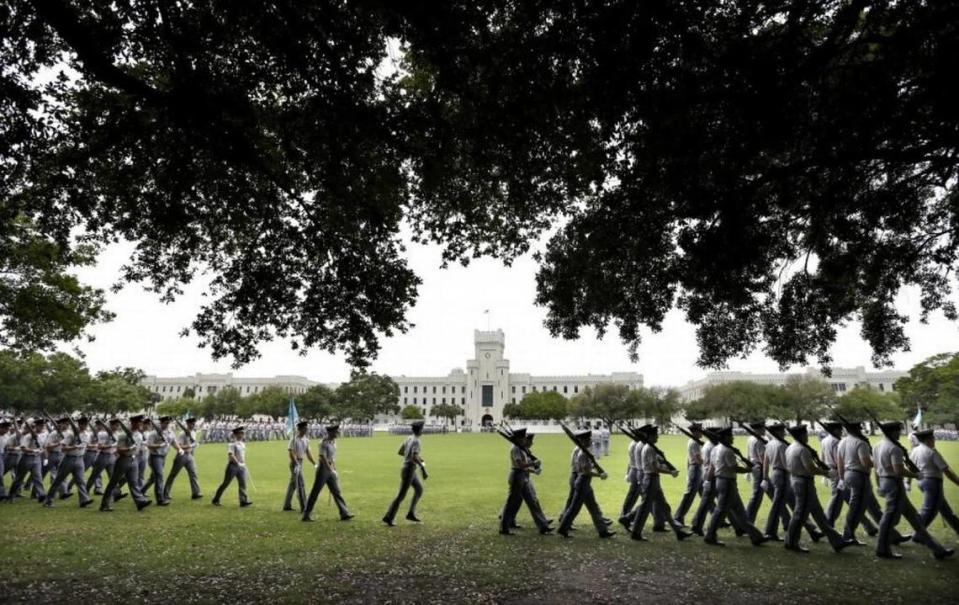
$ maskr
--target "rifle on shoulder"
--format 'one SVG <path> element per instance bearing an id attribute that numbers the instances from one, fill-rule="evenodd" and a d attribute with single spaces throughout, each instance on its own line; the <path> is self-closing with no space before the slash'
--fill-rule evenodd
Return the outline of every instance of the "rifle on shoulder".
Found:
<path id="1" fill-rule="evenodd" d="M 903 454 L 903 462 L 906 468 L 912 473 L 917 475 L 921 474 L 919 469 L 911 459 L 908 452 L 904 446 L 900 443 L 898 439 L 893 439 L 887 431 L 882 425 L 881 421 L 869 410 L 864 410 L 866 413 L 887 439 L 895 445 Z"/>
<path id="2" fill-rule="evenodd" d="M 724 446 L 732 450 L 739 460 L 744 463 L 745 467 L 750 471 L 757 465 L 743 455 L 741 451 L 736 447 L 732 445 Z M 713 432 L 704 428 L 703 433 L 715 444 L 720 444 L 719 436 Z"/>
<path id="3" fill-rule="evenodd" d="M 651 447 L 663 464 L 671 472 L 678 472 L 678 470 L 665 456 L 664 452 L 654 444 L 648 441 L 642 431 L 638 430 L 631 430 L 620 423 L 616 423 L 622 431 L 634 439 L 641 442 L 645 445 Z"/>
<path id="4" fill-rule="evenodd" d="M 581 453 L 586 456 L 596 470 L 602 475 L 606 475 L 605 471 L 599 464 L 592 453 L 588 448 L 580 447 Z M 560 425 L 566 435 L 578 446 L 580 445 L 573 433 L 565 423 L 560 422 Z"/>

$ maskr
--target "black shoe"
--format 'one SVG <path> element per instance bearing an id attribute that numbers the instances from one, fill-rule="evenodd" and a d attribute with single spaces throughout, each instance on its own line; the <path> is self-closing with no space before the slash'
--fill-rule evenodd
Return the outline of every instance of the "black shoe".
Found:
<path id="1" fill-rule="evenodd" d="M 678 541 L 683 541 L 688 538 L 693 537 L 691 536 L 695 535 L 690 532 L 682 531 L 677 531 L 676 534 Z"/>
<path id="2" fill-rule="evenodd" d="M 897 545 L 905 543 L 913 540 L 913 534 L 906 534 L 892 540 L 893 543 Z"/>
<path id="3" fill-rule="evenodd" d="M 629 517 L 628 517 L 623 516 L 619 517 L 618 522 L 628 531 L 630 527 L 630 521 Z"/>
<path id="4" fill-rule="evenodd" d="M 66 500 L 72 497 L 74 493 L 70 492 L 69 492 L 65 494 L 62 494 L 59 496 L 60 500 Z"/>
<path id="5" fill-rule="evenodd" d="M 314 520 L 311 515 L 306 515 L 301 518 L 301 521 L 306 522 L 313 522 Z"/>
<path id="6" fill-rule="evenodd" d="M 212 500 L 211 503 L 212 505 L 217 506 L 221 506 L 221 504 L 219 500 Z"/>
<path id="7" fill-rule="evenodd" d="M 937 560 L 943 560 L 953 556 L 955 554 L 955 550 L 951 548 L 944 548 L 943 550 L 937 551 L 934 555 Z"/>
<path id="8" fill-rule="evenodd" d="M 390 519 L 386 517 L 384 517 L 383 519 L 382 517 L 382 522 L 389 527 L 394 527 L 395 525 L 392 519 Z"/>
<path id="9" fill-rule="evenodd" d="M 85 508 L 93 503 L 95 501 L 92 499 L 87 499 L 89 500 L 84 501 L 79 504 L 80 508 Z"/>
<path id="10" fill-rule="evenodd" d="M 866 532 L 869 537 L 876 537 L 878 533 L 878 529 L 872 528 L 874 529 L 867 529 Z"/>
<path id="11" fill-rule="evenodd" d="M 102 490 L 95 490 L 94 493 L 94 495 L 98 496 L 102 496 L 103 494 Z"/>
<path id="12" fill-rule="evenodd" d="M 574 526 L 570 526 L 569 531 L 575 532 L 580 530 L 578 528 Z"/>
<path id="13" fill-rule="evenodd" d="M 825 537 L 825 535 L 823 532 L 815 531 L 810 533 L 810 536 L 813 542 L 818 543 L 821 539 Z"/>
<path id="14" fill-rule="evenodd" d="M 245 501 L 247 502 L 242 502 L 238 505 L 242 508 L 251 506 L 253 503 L 252 501 Z"/>
<path id="15" fill-rule="evenodd" d="M 292 512 L 295 510 L 291 507 L 285 507 L 281 509 L 284 512 Z"/>
<path id="16" fill-rule="evenodd" d="M 48 499 L 49 500 L 45 500 L 41 503 L 43 507 L 48 508 L 54 508 L 53 501 Z"/>
<path id="17" fill-rule="evenodd" d="M 554 521 L 554 519 L 550 518 L 551 519 L 546 519 L 546 524 L 549 525 L 553 523 Z"/>
<path id="18" fill-rule="evenodd" d="M 141 503 L 137 503 L 137 511 L 141 511 L 152 504 L 154 503 L 150 500 L 147 500 Z"/>
<path id="19" fill-rule="evenodd" d="M 760 546 L 766 543 L 767 541 L 765 537 L 760 535 L 759 537 L 751 540 L 752 545 L 755 546 Z"/>
<path id="20" fill-rule="evenodd" d="M 783 542 L 783 539 L 777 535 L 772 535 L 766 534 L 762 537 L 768 542 Z"/>
<path id="21" fill-rule="evenodd" d="M 900 560 L 903 558 L 901 554 L 892 552 L 888 552 L 882 553 L 877 552 L 876 555 L 879 558 L 895 560 Z"/>
<path id="22" fill-rule="evenodd" d="M 416 517 L 413 513 L 410 513 L 406 515 L 406 520 L 413 522 L 420 523 L 421 521 L 420 519 Z"/>
<path id="23" fill-rule="evenodd" d="M 704 537 L 704 530 L 701 528 L 691 528 L 690 531 L 694 534 L 701 537 Z"/>
<path id="24" fill-rule="evenodd" d="M 517 535 L 508 530 L 500 530 L 498 533 L 501 535 L 509 536 L 513 536 Z"/>
<path id="25" fill-rule="evenodd" d="M 835 552 L 839 553 L 846 548 L 854 545 L 858 545 L 858 541 L 850 540 L 843 540 L 839 542 L 832 545 Z"/>
<path id="26" fill-rule="evenodd" d="M 111 507 L 102 507 L 98 510 L 101 512 L 114 512 L 114 509 Z"/>
<path id="27" fill-rule="evenodd" d="M 608 531 L 603 533 L 599 534 L 599 538 L 603 539 L 607 539 L 613 537 L 616 533 L 617 532 Z"/>
<path id="28" fill-rule="evenodd" d="M 704 538 L 704 543 L 709 545 L 722 547 L 726 546 L 724 545 L 726 544 L 716 539 Z"/>
<path id="29" fill-rule="evenodd" d="M 114 501 L 119 501 L 127 497 L 130 494 L 124 493 L 119 493 L 114 499 Z"/>
<path id="30" fill-rule="evenodd" d="M 668 533 L 666 532 L 672 531 L 671 530 L 665 527 L 653 527 L 652 530 L 655 533 Z"/>
<path id="31" fill-rule="evenodd" d="M 550 535 L 552 534 L 554 530 L 552 528 L 546 527 L 541 529 L 540 528 L 539 533 L 542 535 Z"/>
<path id="32" fill-rule="evenodd" d="M 354 515 L 350 514 L 343 516 L 339 519 L 342 521 L 348 521 L 354 518 Z"/>
<path id="33" fill-rule="evenodd" d="M 567 539 L 570 537 L 568 531 L 560 529 L 559 528 L 556 532 L 556 533 L 561 536 L 565 539 Z"/>
<path id="34" fill-rule="evenodd" d="M 516 524 L 512 524 L 511 526 L 510 524 L 510 529 L 522 529 L 522 527 Z"/>
<path id="35" fill-rule="evenodd" d="M 680 526 L 681 527 L 686 527 L 686 526 L 683 520 L 674 518 L 674 523 Z"/>
<path id="36" fill-rule="evenodd" d="M 634 534 L 630 533 L 630 539 L 636 541 L 642 542 L 646 542 L 649 540 L 648 539 L 638 534 Z"/>
<path id="37" fill-rule="evenodd" d="M 191 496 L 191 499 L 194 500 L 202 499 L 203 497 L 202 493 L 197 495 Z"/>
<path id="38" fill-rule="evenodd" d="M 783 547 L 787 550 L 803 554 L 808 554 L 810 551 L 806 548 L 799 545 L 788 545 L 788 544 Z"/>
<path id="39" fill-rule="evenodd" d="M 857 539 L 851 539 L 850 542 L 850 546 L 854 546 L 861 547 L 867 546 L 867 544 Z"/>
<path id="40" fill-rule="evenodd" d="M 170 501 L 166 500 L 161 500 L 157 502 L 157 506 L 161 506 L 164 507 L 169 505 L 170 503 Z"/>

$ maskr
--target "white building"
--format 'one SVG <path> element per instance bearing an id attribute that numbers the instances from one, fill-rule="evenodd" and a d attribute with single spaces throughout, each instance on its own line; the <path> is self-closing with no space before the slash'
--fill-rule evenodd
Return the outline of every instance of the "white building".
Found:
<path id="1" fill-rule="evenodd" d="M 701 379 L 688 382 L 679 388 L 682 402 L 694 401 L 702 397 L 706 388 L 713 385 L 737 381 L 747 381 L 763 384 L 784 385 L 789 377 L 796 376 L 821 379 L 829 383 L 839 396 L 861 385 L 867 385 L 881 392 L 895 391 L 894 382 L 908 373 L 906 371 L 891 370 L 867 372 L 863 366 L 854 368 L 833 368 L 831 378 L 824 375 L 817 368 L 808 368 L 803 372 L 759 374 L 753 373 L 724 371 L 711 373 Z"/>
<path id="2" fill-rule="evenodd" d="M 432 415 L 433 405 L 454 404 L 464 409 L 464 416 L 458 420 L 462 426 L 480 426 L 484 423 L 495 423 L 503 418 L 503 408 L 506 404 L 519 402 L 525 394 L 533 392 L 554 391 L 570 399 L 587 388 L 602 384 L 623 384 L 633 389 L 643 386 L 643 376 L 634 372 L 616 372 L 604 375 L 548 376 L 535 376 L 525 373 L 510 373 L 510 361 L 504 357 L 505 336 L 502 330 L 490 331 L 474 331 L 475 358 L 466 361 L 466 371 L 458 367 L 445 376 L 391 376 L 399 387 L 398 404 L 401 408 L 411 404 L 419 407 L 428 419 L 442 421 Z M 169 378 L 150 376 L 145 378 L 142 384 L 165 399 L 180 397 L 187 388 L 193 389 L 196 397 L 203 397 L 229 387 L 238 388 L 242 396 L 258 393 L 267 386 L 278 385 L 293 395 L 304 392 L 312 386 L 321 383 L 298 376 L 279 376 L 271 378 L 239 378 L 228 374 L 197 374 L 193 376 Z M 377 417 L 377 422 L 392 422 L 398 417 Z"/>

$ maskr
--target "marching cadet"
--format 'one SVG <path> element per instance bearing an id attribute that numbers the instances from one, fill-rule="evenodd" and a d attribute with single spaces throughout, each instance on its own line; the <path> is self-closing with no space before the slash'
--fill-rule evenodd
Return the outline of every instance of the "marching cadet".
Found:
<path id="1" fill-rule="evenodd" d="M 714 480 L 710 479 L 712 475 L 711 452 L 718 443 L 716 436 L 716 427 L 702 428 L 702 432 L 708 439 L 702 451 L 703 469 L 702 491 L 699 505 L 691 521 L 690 532 L 700 536 L 704 535 L 703 527 L 705 523 L 706 515 L 714 510 L 715 500 Z"/>
<path id="2" fill-rule="evenodd" d="M 63 452 L 63 456 L 53 482 L 44 502 L 44 506 L 53 507 L 53 496 L 61 485 L 65 484 L 68 477 L 72 477 L 78 493 L 80 509 L 90 505 L 93 501 L 88 495 L 85 484 L 84 475 L 84 457 L 87 445 L 83 435 L 78 426 L 77 432 L 62 433 L 69 424 L 70 418 L 62 418 L 56 421 L 60 428 L 60 444 Z"/>
<path id="3" fill-rule="evenodd" d="M 785 453 L 787 469 L 790 474 L 794 496 L 794 511 L 788 527 L 784 546 L 788 550 L 807 554 L 809 550 L 799 544 L 799 537 L 803 526 L 810 517 L 829 540 L 832 547 L 836 553 L 855 543 L 843 539 L 826 518 L 816 492 L 815 475 L 828 476 L 828 471 L 817 466 L 808 445 L 808 432 L 805 425 L 800 424 L 787 429 L 795 441 L 787 447 Z"/>
<path id="4" fill-rule="evenodd" d="M 401 482 L 398 494 L 391 503 L 382 521 L 388 526 L 392 527 L 399 507 L 411 486 L 414 492 L 406 519 L 415 522 L 421 522 L 415 515 L 416 506 L 423 493 L 423 487 L 415 472 L 418 465 L 423 471 L 424 479 L 426 479 L 425 463 L 420 455 L 421 447 L 419 438 L 425 425 L 424 421 L 420 420 L 411 424 L 412 435 L 407 438 L 398 453 L 405 459 L 401 471 Z"/>
<path id="5" fill-rule="evenodd" d="M 869 441 L 862 433 L 861 423 L 844 424 L 847 435 L 839 442 L 836 453 L 837 470 L 842 480 L 841 489 L 845 492 L 848 505 L 843 533 L 844 539 L 857 540 L 855 533 L 861 522 L 869 536 L 876 536 L 878 529 L 864 513 L 868 512 L 878 522 L 881 517 L 881 512 L 873 490 L 870 474 L 873 468 L 872 451 Z"/>
<path id="6" fill-rule="evenodd" d="M 82 415 L 76 422 L 81 434 L 80 440 L 82 441 L 84 448 L 84 454 L 82 459 L 84 472 L 82 475 L 86 487 L 86 481 L 85 474 L 87 469 L 91 469 L 95 463 L 97 455 L 96 446 L 96 436 L 95 432 L 91 431 L 89 425 L 89 419 Z M 75 478 L 71 477 L 68 487 L 68 491 L 72 490 L 76 484 Z M 99 491 L 101 485 L 98 477 L 94 484 Z"/>
<path id="7" fill-rule="evenodd" d="M 727 427 L 716 432 L 720 442 L 711 451 L 711 462 L 709 480 L 714 481 L 714 489 L 716 493 L 716 504 L 704 537 L 704 543 L 716 546 L 724 546 L 724 543 L 717 539 L 717 531 L 722 520 L 727 518 L 738 533 L 748 534 L 754 546 L 761 546 L 766 540 L 757 528 L 749 522 L 737 486 L 737 475 L 752 472 L 738 465 L 736 455 L 732 449 L 733 439 L 732 427 Z"/>
<path id="8" fill-rule="evenodd" d="M 752 486 L 751 496 L 746 507 L 747 517 L 750 523 L 755 523 L 764 495 L 768 495 L 772 499 L 772 493 L 767 484 L 763 484 L 763 461 L 767 444 L 762 438 L 767 429 L 764 421 L 748 423 L 755 435 L 750 435 L 747 441 L 747 456 L 753 464 L 751 472 Z"/>
<path id="9" fill-rule="evenodd" d="M 685 526 L 684 517 L 691 507 L 696 496 L 702 493 L 703 485 L 703 458 L 702 427 L 700 423 L 695 422 L 690 424 L 688 430 L 692 435 L 687 444 L 686 458 L 687 464 L 687 486 L 680 503 L 675 512 L 674 520 L 682 526 Z"/>
<path id="10" fill-rule="evenodd" d="M 246 490 L 247 472 L 245 457 L 245 445 L 244 441 L 245 427 L 239 426 L 232 430 L 233 439 L 228 446 L 228 463 L 226 467 L 223 481 L 216 491 L 215 495 L 211 503 L 216 506 L 220 506 L 220 497 L 235 477 L 238 484 L 239 507 L 248 507 L 253 503 L 248 499 Z"/>
<path id="11" fill-rule="evenodd" d="M 116 435 L 116 447 L 117 457 L 100 505 L 100 512 L 112 512 L 111 502 L 114 496 L 118 495 L 122 484 L 126 483 L 138 511 L 142 510 L 152 504 L 151 500 L 146 499 L 140 489 L 139 468 L 137 457 L 142 445 L 142 435 L 140 431 L 140 424 L 144 417 L 140 415 L 136 415 L 129 418 L 130 427 Z M 117 420 L 117 424 L 123 429 L 122 423 Z"/>
<path id="12" fill-rule="evenodd" d="M 655 444 L 658 440 L 658 427 L 653 425 L 647 425 L 639 429 L 643 432 L 647 441 L 642 448 L 640 457 L 644 479 L 642 502 L 634 515 L 630 530 L 630 538 L 639 541 L 647 541 L 641 534 L 647 518 L 652 511 L 654 507 L 658 507 L 671 526 L 678 540 L 681 541 L 693 535 L 682 530 L 683 525 L 672 518 L 670 508 L 665 499 L 660 480 L 660 474 L 666 472 L 677 478 L 678 471 L 667 466 L 656 451 Z"/>
<path id="13" fill-rule="evenodd" d="M 538 528 L 540 533 L 545 535 L 552 532 L 541 510 L 537 511 L 537 505 L 529 485 L 529 478 L 530 472 L 539 472 L 539 463 L 530 459 L 526 452 L 530 442 L 525 428 L 514 429 L 512 434 L 514 444 L 510 451 L 511 470 L 508 476 L 509 493 L 501 515 L 500 534 L 505 535 L 513 535 L 510 529 L 516 526 L 515 520 L 523 501 L 527 503 L 534 521 Z"/>
<path id="14" fill-rule="evenodd" d="M 5 465 L 6 451 L 7 446 L 10 439 L 10 432 L 11 422 L 4 420 L 0 422 L 0 500 L 6 499 L 7 495 L 5 489 L 5 479 L 6 469 Z"/>
<path id="15" fill-rule="evenodd" d="M 56 480 L 63 457 L 62 444 L 64 437 L 64 432 L 67 428 L 67 423 L 65 419 L 60 419 L 63 421 L 57 421 L 52 425 L 52 429 L 47 433 L 46 438 L 42 443 L 46 454 L 47 461 L 43 468 L 43 475 L 50 474 L 51 480 L 51 486 L 50 491 L 54 490 L 53 485 L 56 484 L 56 493 L 59 493 L 60 499 L 65 499 L 69 497 L 66 483 Z"/>
<path id="16" fill-rule="evenodd" d="M 546 532 L 542 532 L 544 535 L 553 531 L 552 527 L 549 527 L 553 520 L 546 517 L 536 492 L 532 477 L 528 475 L 526 485 L 526 489 L 524 493 L 524 499 L 538 528 L 542 529 L 544 526 L 549 530 Z M 535 435 L 531 432 L 527 432 L 526 437 L 526 448 L 529 452 L 533 445 Z M 540 474 L 542 470 L 541 464 L 533 471 L 533 474 Z M 515 517 L 511 526 L 515 527 Z"/>
<path id="17" fill-rule="evenodd" d="M 571 502 L 562 515 L 557 533 L 565 538 L 569 538 L 569 532 L 573 522 L 583 506 L 585 505 L 590 514 L 591 518 L 600 538 L 609 538 L 616 533 L 608 530 L 607 525 L 597 502 L 591 486 L 592 477 L 599 477 L 604 480 L 608 477 L 605 473 L 597 472 L 592 461 L 587 453 L 591 443 L 592 432 L 588 430 L 578 432 L 574 436 L 579 446 L 573 450 L 573 464 L 576 474 Z"/>
<path id="18" fill-rule="evenodd" d="M 149 464 L 151 471 L 151 477 L 149 483 L 153 485 L 157 506 L 167 506 L 171 501 L 165 497 L 166 493 L 163 476 L 166 459 L 171 443 L 175 446 L 179 455 L 180 451 L 180 444 L 176 441 L 174 432 L 169 428 L 172 418 L 168 416 L 159 418 L 159 426 L 154 425 L 155 430 L 148 435 L 147 446 L 149 453 Z"/>
<path id="19" fill-rule="evenodd" d="M 174 459 L 170 474 L 166 482 L 163 497 L 165 501 L 170 501 L 173 484 L 181 470 L 186 470 L 190 484 L 192 501 L 203 497 L 201 491 L 196 470 L 194 456 L 197 445 L 196 434 L 196 418 L 187 418 L 185 429 L 177 439 L 179 449 Z"/>
<path id="20" fill-rule="evenodd" d="M 935 518 L 937 514 L 941 514 L 943 519 L 955 532 L 959 533 L 959 519 L 953 511 L 945 498 L 944 489 L 944 476 L 949 478 L 954 484 L 959 485 L 959 477 L 948 465 L 936 448 L 936 442 L 933 429 L 913 432 L 919 442 L 910 454 L 910 458 L 920 471 L 920 479 L 919 486 L 924 495 L 923 502 L 919 515 L 927 528 Z"/>
<path id="21" fill-rule="evenodd" d="M 149 446 L 149 442 L 157 428 L 149 417 L 144 417 L 141 423 L 141 429 L 140 433 L 141 439 L 141 447 L 138 459 L 139 478 L 141 491 L 145 494 L 149 492 L 149 489 L 155 480 L 155 476 L 151 476 L 149 480 L 146 477 L 146 472 L 149 467 L 149 461 L 152 451 Z"/>
<path id="22" fill-rule="evenodd" d="M 338 483 L 338 475 L 335 462 L 336 452 L 336 441 L 339 431 L 339 425 L 331 425 L 326 428 L 326 436 L 321 442 L 319 449 L 319 461 L 316 465 L 316 471 L 313 485 L 302 517 L 302 521 L 313 521 L 311 515 L 318 497 L 324 485 L 328 488 L 333 500 L 337 506 L 341 521 L 348 521 L 354 517 L 349 511 L 341 494 Z"/>
<path id="23" fill-rule="evenodd" d="M 309 446 L 308 429 L 309 425 L 308 421 L 301 421 L 296 424 L 297 432 L 291 439 L 288 446 L 288 453 L 290 461 L 290 469 L 291 475 L 282 511 L 293 511 L 292 504 L 292 498 L 295 492 L 297 497 L 300 513 L 304 512 L 306 505 L 306 497 L 303 473 L 303 461 L 306 457 L 312 465 L 316 466 L 316 462 L 313 458 Z"/>
<path id="24" fill-rule="evenodd" d="M 117 442 L 116 431 L 120 430 L 119 419 L 113 418 L 108 421 L 109 426 L 100 419 L 95 421 L 95 426 L 99 429 L 96 436 L 97 446 L 97 455 L 90 475 L 87 481 L 86 487 L 88 492 L 95 486 L 101 486 L 101 475 L 105 470 L 108 482 L 113 472 L 116 460 L 116 446 Z M 94 489 L 94 495 L 103 495 L 102 486 Z M 115 499 L 121 499 L 119 492 Z"/>
<path id="25" fill-rule="evenodd" d="M 634 435 L 627 448 L 627 470 L 625 479 L 629 486 L 626 496 L 624 500 L 619 518 L 619 523 L 629 530 L 630 523 L 634 512 L 634 508 L 642 491 L 639 470 L 637 466 L 638 456 L 636 449 L 643 447 Z M 573 484 L 576 478 L 572 477 L 570 483 L 570 489 L 569 494 L 571 500 Z"/>
<path id="26" fill-rule="evenodd" d="M 19 429 L 18 424 L 22 424 L 22 418 L 19 421 L 15 420 L 10 423 L 9 429 L 2 449 L 4 469 L 5 473 L 9 473 L 11 478 L 15 478 L 21 455 L 20 442 L 22 436 Z"/>
<path id="27" fill-rule="evenodd" d="M 44 421 L 40 419 L 34 419 L 32 428 L 25 422 L 19 446 L 21 454 L 14 479 L 8 495 L 8 501 L 12 502 L 19 493 L 24 480 L 30 474 L 31 496 L 42 502 L 46 496 L 42 480 L 42 459 L 43 449 L 38 431 L 44 425 Z"/>
<path id="28" fill-rule="evenodd" d="M 795 500 L 795 496 L 790 482 L 785 452 L 789 445 L 785 440 L 785 425 L 778 422 L 765 427 L 773 438 L 766 444 L 763 461 L 764 489 L 772 490 L 772 503 L 768 515 L 764 535 L 768 541 L 781 541 L 778 535 L 778 524 L 781 520 L 783 531 L 788 531 L 791 519 L 791 510 Z M 813 542 L 817 542 L 824 536 L 808 520 L 805 525 Z"/>
<path id="29" fill-rule="evenodd" d="M 935 558 L 944 559 L 954 555 L 954 550 L 945 548 L 929 534 L 922 520 L 906 495 L 903 477 L 908 476 L 915 477 L 904 465 L 905 450 L 898 442 L 902 428 L 901 422 L 886 422 L 881 424 L 885 438 L 873 447 L 873 459 L 879 482 L 879 489 L 886 499 L 886 506 L 879 527 L 876 553 L 879 558 L 901 559 L 902 555 L 893 552 L 891 548 L 891 532 L 901 517 L 905 517 L 914 530 L 914 540 L 925 545 L 933 551 Z"/>
<path id="30" fill-rule="evenodd" d="M 830 482 L 831 492 L 830 499 L 825 510 L 825 514 L 829 524 L 834 526 L 841 512 L 844 499 L 844 490 L 839 488 L 842 478 L 838 472 L 836 457 L 838 446 L 842 436 L 842 422 L 825 422 L 820 424 L 827 434 L 821 441 L 821 455 L 823 463 L 829 468 L 827 476 Z"/>

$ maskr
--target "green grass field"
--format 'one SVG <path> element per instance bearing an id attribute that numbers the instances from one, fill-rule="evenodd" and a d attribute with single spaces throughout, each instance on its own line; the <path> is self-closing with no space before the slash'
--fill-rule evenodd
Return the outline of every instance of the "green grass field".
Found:
<path id="1" fill-rule="evenodd" d="M 284 442 L 250 443 L 248 461 L 255 488 L 249 491 L 255 506 L 239 510 L 234 483 L 217 509 L 209 501 L 223 475 L 226 445 L 202 444 L 197 456 L 205 499 L 191 502 L 186 475 L 177 479 L 172 506 L 136 512 L 129 498 L 116 503 L 113 515 L 78 509 L 75 498 L 49 511 L 26 499 L 0 506 L 3 534 L 0 544 L 0 594 L 3 602 L 102 602 L 175 600 L 179 602 L 455 602 L 574 603 L 656 599 L 666 602 L 692 601 L 769 603 L 782 601 L 827 602 L 956 601 L 959 560 L 939 562 L 922 545 L 903 545 L 904 561 L 876 560 L 871 546 L 834 554 L 826 543 L 812 545 L 811 555 L 795 555 L 774 544 L 756 548 L 724 529 L 725 550 L 706 547 L 698 537 L 679 544 L 671 534 L 648 534 L 649 543 L 634 543 L 620 531 L 613 540 L 598 540 L 584 510 L 572 539 L 537 535 L 525 508 L 519 519 L 524 528 L 514 538 L 497 535 L 497 516 L 506 496 L 508 444 L 495 434 L 424 436 L 422 449 L 431 474 L 418 512 L 425 522 L 417 526 L 399 518 L 399 527 L 386 528 L 379 522 L 398 485 L 400 437 L 380 435 L 370 439 L 344 439 L 339 442 L 338 461 L 342 490 L 355 519 L 343 524 L 323 493 L 316 510 L 317 523 L 301 523 L 298 514 L 281 512 L 288 476 Z M 533 450 L 544 460 L 544 473 L 534 481 L 547 514 L 555 517 L 566 496 L 570 442 L 563 435 L 540 435 Z M 601 459 L 611 478 L 594 484 L 605 515 L 615 517 L 624 497 L 625 437 L 615 437 L 610 457 Z M 682 473 L 678 479 L 663 477 L 668 500 L 675 507 L 686 483 Z M 681 461 L 685 438 L 664 437 L 660 444 L 674 462 Z M 936 520 L 932 531 L 948 545 L 956 546 L 957 536 Z M 940 444 L 946 459 L 959 466 L 959 443 Z M 959 489 L 949 484 L 948 498 L 959 506 Z M 825 501 L 828 491 L 819 484 L 820 497 Z"/>

